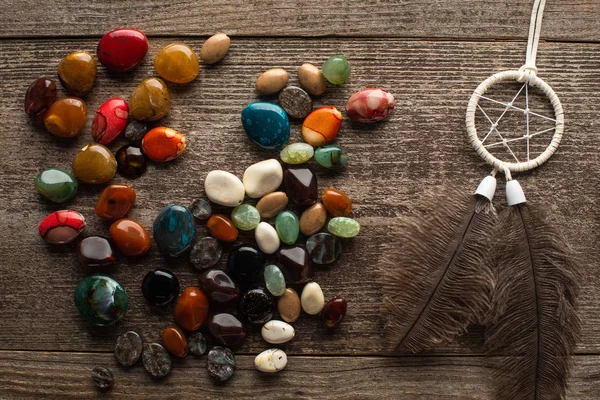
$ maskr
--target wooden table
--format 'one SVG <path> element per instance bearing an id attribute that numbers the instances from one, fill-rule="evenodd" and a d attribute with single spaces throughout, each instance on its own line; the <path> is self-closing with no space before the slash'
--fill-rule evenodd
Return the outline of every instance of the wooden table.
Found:
<path id="1" fill-rule="evenodd" d="M 0 232 L 0 398 L 89 398 L 93 397 L 186 398 L 280 398 L 490 399 L 491 365 L 481 352 L 481 329 L 472 328 L 466 338 L 421 355 L 392 355 L 384 343 L 380 316 L 382 259 L 398 256 L 392 229 L 397 217 L 413 211 L 422 192 L 446 184 L 472 190 L 489 169 L 468 146 L 464 124 L 465 105 L 474 88 L 490 74 L 523 65 L 532 2 L 519 0 L 355 1 L 266 1 L 216 0 L 211 2 L 162 0 L 137 2 L 4 0 L 0 6 L 0 85 L 3 99 L 0 103 L 0 220 L 3 226 Z M 203 68 L 197 81 L 183 86 L 170 85 L 173 108 L 163 124 L 184 132 L 190 147 L 181 159 L 164 165 L 152 165 L 144 176 L 132 182 L 118 176 L 113 181 L 132 183 L 139 197 L 131 216 L 149 228 L 161 207 L 170 202 L 186 204 L 203 193 L 203 178 L 211 169 L 225 169 L 240 176 L 248 165 L 278 154 L 260 150 L 249 142 L 240 125 L 240 110 L 255 98 L 254 81 L 260 72 L 271 67 L 286 67 L 295 85 L 297 67 L 307 61 L 320 66 L 331 54 L 346 54 L 352 66 L 352 76 L 345 85 L 330 88 L 314 104 L 343 107 L 348 96 L 362 87 L 387 87 L 397 98 L 397 108 L 388 122 L 364 128 L 344 120 L 338 142 L 350 152 L 349 168 L 341 174 L 318 173 L 320 190 L 330 185 L 345 191 L 354 201 L 354 214 L 363 226 L 361 236 L 347 245 L 343 256 L 333 269 L 316 272 L 327 297 L 340 294 L 350 302 L 347 319 L 339 330 L 327 333 L 318 319 L 304 317 L 296 324 L 297 338 L 283 347 L 290 356 L 287 370 L 270 377 L 253 368 L 253 357 L 267 347 L 255 328 L 236 353 L 238 368 L 232 380 L 223 386 L 213 383 L 206 372 L 206 357 L 175 361 L 173 373 L 164 382 L 154 383 L 139 364 L 128 370 L 117 365 L 111 352 L 118 333 L 134 328 L 148 340 L 159 340 L 162 329 L 171 322 L 171 311 L 158 312 L 147 305 L 141 294 L 140 281 L 149 269 L 166 266 L 155 247 L 147 257 L 122 262 L 113 275 L 125 285 L 130 297 L 130 308 L 124 321 L 112 329 L 89 329 L 77 314 L 72 298 L 76 282 L 91 271 L 79 265 L 73 248 L 48 247 L 38 236 L 36 227 L 47 213 L 65 207 L 45 202 L 33 189 L 33 178 L 42 167 L 68 168 L 75 153 L 91 140 L 90 126 L 94 110 L 106 99 L 117 95 L 127 99 L 138 82 L 155 74 L 152 57 L 167 43 L 182 40 L 198 51 L 206 37 L 220 30 L 232 36 L 230 53 L 220 64 Z M 583 330 L 575 354 L 568 394 L 571 399 L 596 399 L 600 394 L 600 255 L 598 249 L 600 214 L 599 176 L 600 54 L 600 3 L 596 0 L 560 1 L 548 1 L 538 57 L 539 74 L 558 92 L 566 112 L 566 136 L 557 154 L 539 170 L 519 177 L 529 201 L 563 217 L 557 223 L 581 257 L 582 288 L 579 311 Z M 100 65 L 96 85 L 88 96 L 88 125 L 78 139 L 59 141 L 28 120 L 21 107 L 26 88 L 37 76 L 56 77 L 56 66 L 68 52 L 81 48 L 94 53 L 99 38 L 107 31 L 122 26 L 141 28 L 150 36 L 150 50 L 142 65 L 133 74 L 110 74 Z M 108 226 L 93 215 L 93 205 L 103 187 L 84 185 L 70 206 L 88 217 L 88 234 L 108 235 Z M 108 395 L 97 392 L 88 374 L 96 364 L 111 367 L 117 383 Z M 185 261 L 169 265 L 184 286 L 195 285 L 198 275 Z M 300 123 L 292 123 L 293 142 L 300 140 Z M 499 207 L 504 203 L 502 188 L 495 201 Z"/>

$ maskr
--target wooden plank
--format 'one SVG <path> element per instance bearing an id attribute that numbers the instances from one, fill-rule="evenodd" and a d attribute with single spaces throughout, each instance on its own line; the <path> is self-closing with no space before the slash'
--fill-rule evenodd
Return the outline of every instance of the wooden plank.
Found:
<path id="1" fill-rule="evenodd" d="M 379 316 L 381 259 L 399 256 L 393 234 L 394 218 L 418 206 L 418 194 L 441 185 L 455 185 L 471 191 L 490 168 L 482 163 L 468 145 L 463 121 L 466 103 L 474 88 L 491 73 L 521 66 L 524 47 L 522 43 L 431 42 L 427 41 L 324 39 L 318 41 L 298 39 L 233 40 L 231 52 L 222 64 L 203 69 L 198 80 L 187 86 L 172 85 L 172 113 L 162 122 L 188 135 L 189 149 L 181 159 L 164 165 L 152 165 L 144 176 L 131 182 L 139 196 L 131 216 L 149 228 L 161 207 L 170 201 L 186 204 L 203 193 L 203 179 L 210 169 L 227 169 L 240 177 L 247 165 L 278 154 L 259 150 L 248 141 L 238 120 L 242 107 L 256 99 L 253 89 L 255 77 L 265 68 L 280 66 L 292 71 L 305 61 L 319 63 L 338 50 L 350 58 L 354 72 L 348 84 L 329 88 L 326 94 L 314 102 L 318 105 L 332 104 L 342 109 L 349 94 L 365 86 L 379 86 L 390 89 L 397 99 L 397 107 L 390 121 L 367 128 L 344 120 L 338 142 L 350 151 L 350 167 L 340 175 L 317 171 L 321 190 L 330 185 L 345 191 L 355 202 L 354 214 L 364 227 L 360 237 L 345 244 L 345 253 L 335 267 L 315 273 L 327 296 L 342 295 L 349 301 L 349 316 L 339 331 L 327 333 L 317 319 L 305 316 L 296 324 L 297 338 L 285 348 L 291 354 L 334 354 L 369 355 L 386 353 Z M 22 98 L 29 83 L 39 75 L 52 75 L 61 57 L 74 48 L 93 50 L 96 40 L 4 40 L 0 61 L 4 101 L 0 102 L 0 167 L 3 183 L 0 187 L 0 220 L 5 228 L 0 231 L 0 306 L 3 324 L 0 334 L 0 349 L 29 350 L 110 351 L 119 332 L 134 328 L 150 340 L 157 340 L 163 328 L 171 322 L 170 311 L 150 309 L 141 296 L 140 281 L 149 270 L 166 265 L 154 247 L 147 257 L 122 262 L 112 274 L 124 284 L 130 296 L 130 309 L 123 323 L 112 329 L 91 330 L 81 321 L 72 304 L 72 294 L 77 281 L 92 271 L 79 265 L 73 248 L 50 248 L 37 236 L 37 225 L 47 213 L 67 206 L 48 204 L 33 189 L 32 181 L 41 167 L 69 168 L 73 155 L 91 139 L 89 127 L 74 141 L 59 141 L 27 120 L 22 110 Z M 580 252 L 583 290 L 581 296 L 582 337 L 578 350 L 581 354 L 600 352 L 600 270 L 598 248 L 600 212 L 598 143 L 600 136 L 594 121 L 600 113 L 600 46 L 591 44 L 544 44 L 540 48 L 539 61 L 540 75 L 554 87 L 566 109 L 567 131 L 558 153 L 536 172 L 519 176 L 531 204 L 541 206 L 564 218 L 558 224 L 572 245 Z M 127 98 L 140 79 L 154 75 L 150 56 L 137 71 L 128 75 L 109 75 L 100 67 L 97 84 L 87 98 L 90 116 L 105 99 L 118 95 Z M 93 215 L 93 206 L 103 187 L 82 185 L 80 192 L 70 206 L 88 217 L 87 234 L 108 235 L 108 225 Z M 444 354 L 479 354 L 481 334 L 477 329 L 470 339 L 434 350 Z M 179 277 L 183 287 L 195 284 L 198 274 L 184 262 L 168 265 Z M 256 328 L 238 352 L 256 353 L 265 347 Z M 151 42 L 150 54 L 154 54 L 170 40 L 160 38 Z M 300 123 L 294 122 L 292 141 L 300 140 Z M 202 40 L 186 41 L 197 50 Z M 129 182 L 118 176 L 113 182 Z M 504 203 L 500 192 L 496 204 Z M 290 83 L 297 82 L 293 72 Z"/>
<path id="2" fill-rule="evenodd" d="M 232 379 L 224 384 L 217 384 L 208 375 L 206 368 L 206 357 L 190 357 L 175 361 L 172 373 L 164 381 L 154 382 L 145 372 L 140 362 L 131 368 L 119 367 L 112 354 L 98 353 L 4 352 L 0 353 L 0 396 L 7 398 L 58 398 L 65 399 L 106 397 L 115 398 L 171 399 L 192 398 L 200 395 L 204 398 L 250 398 L 273 399 L 303 398 L 370 399 L 390 398 L 399 399 L 489 399 L 493 397 L 491 384 L 492 366 L 499 361 L 476 357 L 392 357 L 311 357 L 301 356 L 289 357 L 287 368 L 275 375 L 266 375 L 255 370 L 252 356 L 236 355 L 237 369 Z M 596 399 L 600 388 L 600 356 L 577 356 L 574 361 L 567 397 L 571 399 Z M 115 386 L 107 393 L 98 392 L 90 377 L 90 370 L 98 364 L 111 369 L 115 377 Z"/>
<path id="3" fill-rule="evenodd" d="M 249 2 L 240 0 L 216 0 L 208 5 L 188 0 L 149 0 L 142 2 L 111 2 L 92 0 L 83 3 L 66 0 L 43 2 L 33 0 L 5 0 L 0 5 L 0 14 L 7 16 L 0 21 L 0 37 L 53 37 L 90 35 L 98 36 L 117 27 L 130 26 L 142 29 L 150 35 L 205 36 L 221 31 L 237 36 L 334 36 L 481 39 L 526 39 L 533 1 L 516 0 L 439 0 L 432 3 L 412 0 L 392 0 L 384 3 L 372 1 L 341 1 L 327 2 L 310 0 L 299 2 L 290 0 Z M 551 40 L 598 41 L 600 37 L 597 22 L 600 17 L 600 3 L 594 0 L 549 1 L 546 8 L 542 38 Z"/>

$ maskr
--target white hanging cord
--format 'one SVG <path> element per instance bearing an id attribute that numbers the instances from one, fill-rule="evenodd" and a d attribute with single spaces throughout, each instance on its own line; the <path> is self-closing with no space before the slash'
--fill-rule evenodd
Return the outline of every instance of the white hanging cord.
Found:
<path id="1" fill-rule="evenodd" d="M 530 78 L 537 75 L 536 59 L 541 28 L 544 8 L 546 0 L 535 0 L 531 17 L 526 57 L 526 62 L 519 70 L 522 75 L 518 78 L 519 82 L 525 82 L 529 83 Z"/>

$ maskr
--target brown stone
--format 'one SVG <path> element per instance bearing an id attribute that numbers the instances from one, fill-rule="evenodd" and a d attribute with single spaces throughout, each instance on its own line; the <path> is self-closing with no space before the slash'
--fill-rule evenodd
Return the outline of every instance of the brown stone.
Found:
<path id="1" fill-rule="evenodd" d="M 296 291 L 290 288 L 286 288 L 284 293 L 278 300 L 278 310 L 280 315 L 283 320 L 289 323 L 292 323 L 298 320 L 301 312 L 301 304 L 300 299 Z"/>
<path id="2" fill-rule="evenodd" d="M 285 209 L 288 203 L 288 198 L 285 192 L 274 192 L 266 195 L 260 199 L 256 206 L 256 207 L 260 214 L 261 218 L 265 219 L 274 217 L 280 212 Z"/>
<path id="3" fill-rule="evenodd" d="M 302 214 L 300 218 L 300 229 L 302 233 L 306 236 L 310 236 L 318 232 L 322 229 L 325 224 L 327 217 L 327 211 L 321 203 L 317 203 L 312 206 L 306 209 Z"/>

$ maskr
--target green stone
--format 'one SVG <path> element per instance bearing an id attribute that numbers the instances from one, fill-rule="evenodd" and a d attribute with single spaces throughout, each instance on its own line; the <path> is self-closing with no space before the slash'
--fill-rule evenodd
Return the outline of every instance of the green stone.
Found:
<path id="1" fill-rule="evenodd" d="M 345 217 L 335 217 L 330 220 L 327 228 L 330 233 L 336 236 L 343 238 L 352 238 L 356 237 L 359 233 L 360 229 L 360 224 L 353 219 Z"/>
<path id="2" fill-rule="evenodd" d="M 74 197 L 77 192 L 78 186 L 77 180 L 71 175 L 64 170 L 53 168 L 47 168 L 38 174 L 35 179 L 35 188 L 40 194 L 49 200 L 56 203 L 63 203 L 68 201 Z"/>
<path id="3" fill-rule="evenodd" d="M 281 296 L 284 294 L 286 287 L 285 279 L 283 274 L 279 268 L 275 265 L 266 265 L 264 272 L 264 278 L 266 287 L 271 294 L 276 297 Z"/>
<path id="4" fill-rule="evenodd" d="M 340 85 L 344 83 L 349 77 L 351 73 L 351 69 L 349 64 L 346 58 L 342 55 L 334 55 L 329 58 L 322 66 L 322 72 L 326 79 L 331 83 L 336 85 Z"/>
<path id="5" fill-rule="evenodd" d="M 100 326 L 113 325 L 125 316 L 128 306 L 128 296 L 121 284 L 110 276 L 102 274 L 93 274 L 82 279 L 78 284 L 75 290 L 74 301 L 76 307 L 82 317 L 90 324 L 96 326 Z"/>
<path id="6" fill-rule="evenodd" d="M 314 156 L 317 163 L 326 168 L 331 169 L 342 169 L 347 166 L 348 156 L 344 148 L 340 146 L 336 145 L 326 145 L 316 149 Z"/>
<path id="7" fill-rule="evenodd" d="M 239 229 L 243 231 L 248 231 L 256 228 L 260 222 L 260 214 L 258 210 L 254 207 L 248 204 L 241 204 L 233 209 L 231 216 L 234 225 Z"/>
<path id="8" fill-rule="evenodd" d="M 280 153 L 281 160 L 285 163 L 290 164 L 300 164 L 304 163 L 308 161 L 312 158 L 314 154 L 314 150 L 312 146 L 306 143 L 295 143 L 285 147 Z"/>
<path id="9" fill-rule="evenodd" d="M 294 244 L 298 238 L 299 232 L 299 221 L 297 216 L 293 212 L 285 210 L 279 213 L 276 219 L 275 225 L 278 235 L 283 243 L 290 245 Z"/>

